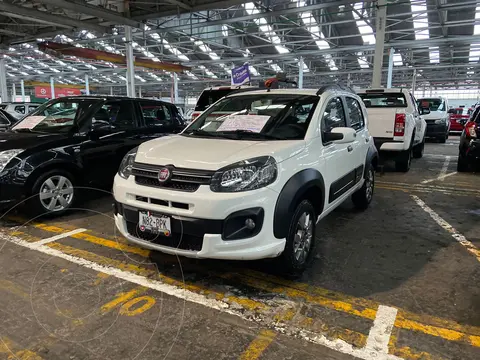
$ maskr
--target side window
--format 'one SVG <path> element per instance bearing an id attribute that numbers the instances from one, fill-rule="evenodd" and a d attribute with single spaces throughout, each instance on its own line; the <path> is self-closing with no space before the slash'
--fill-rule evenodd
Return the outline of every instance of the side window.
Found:
<path id="1" fill-rule="evenodd" d="M 365 123 L 361 107 L 359 103 L 356 99 L 350 97 L 346 97 L 347 111 L 349 115 L 350 121 L 351 122 L 350 126 L 357 131 L 362 129 L 365 127 Z"/>
<path id="2" fill-rule="evenodd" d="M 30 105 L 29 108 L 29 113 L 34 111 L 34 110 L 38 108 L 38 106 L 34 106 Z"/>
<path id="3" fill-rule="evenodd" d="M 10 121 L 2 114 L 0 114 L 0 124 L 3 125 L 10 125 Z"/>
<path id="4" fill-rule="evenodd" d="M 140 102 L 141 110 L 147 127 L 168 126 L 174 125 L 172 113 L 166 104 L 159 103 L 153 102 Z"/>
<path id="5" fill-rule="evenodd" d="M 126 130 L 131 129 L 136 127 L 134 114 L 133 113 L 133 107 L 130 101 L 107 101 L 94 115 L 92 121 L 94 123 L 102 123 L 109 124 L 115 130 Z"/>
<path id="6" fill-rule="evenodd" d="M 346 127 L 346 119 L 343 104 L 341 98 L 334 98 L 329 101 L 327 105 L 323 114 L 322 123 L 322 132 L 330 132 L 333 128 L 340 127 Z"/>
<path id="7" fill-rule="evenodd" d="M 15 106 L 14 111 L 21 114 L 25 114 L 25 106 L 23 105 L 17 105 L 19 106 Z"/>

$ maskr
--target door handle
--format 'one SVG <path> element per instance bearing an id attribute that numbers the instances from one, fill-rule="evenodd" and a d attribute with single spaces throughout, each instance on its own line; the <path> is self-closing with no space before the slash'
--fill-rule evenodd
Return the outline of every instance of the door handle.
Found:
<path id="1" fill-rule="evenodd" d="M 365 137 L 365 142 L 368 143 L 370 139 L 368 136 L 366 139 Z"/>
<path id="2" fill-rule="evenodd" d="M 350 144 L 347 148 L 348 152 L 352 152 L 353 150 L 353 148 Z"/>

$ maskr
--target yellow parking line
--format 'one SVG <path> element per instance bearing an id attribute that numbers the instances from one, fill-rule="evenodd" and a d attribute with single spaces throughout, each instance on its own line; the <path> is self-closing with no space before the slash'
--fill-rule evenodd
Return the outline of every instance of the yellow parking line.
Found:
<path id="1" fill-rule="evenodd" d="M 242 354 L 239 358 L 241 360 L 256 360 L 260 358 L 260 357 L 272 342 L 277 334 L 273 331 L 269 330 L 262 330 L 254 340 L 250 344 L 248 347 Z"/>
<path id="2" fill-rule="evenodd" d="M 255 288 L 279 294 L 284 294 L 292 298 L 300 299 L 342 312 L 371 320 L 375 318 L 378 303 L 364 299 L 351 297 L 324 289 L 282 279 L 261 273 L 249 271 L 248 276 L 234 273 L 222 273 L 216 275 L 224 278 L 237 279 Z M 394 326 L 404 329 L 419 332 L 453 341 L 463 342 L 480 348 L 480 328 L 461 325 L 449 320 L 434 317 L 414 314 L 400 309 Z M 102 264 L 116 267 L 145 276 L 158 276 L 156 271 L 145 269 L 132 264 L 125 263 L 82 250 L 55 243 L 51 243 L 47 245 L 69 254 Z M 184 283 L 164 275 L 158 274 L 161 280 L 166 283 L 187 289 L 194 292 L 202 292 L 206 295 L 210 293 L 215 294 L 215 298 L 219 300 L 224 299 L 224 294 L 216 292 L 191 284 Z M 263 303 L 247 299 L 241 299 L 233 296 L 228 299 L 240 304 L 250 311 L 268 307 Z M 117 242 L 97 237 L 93 237 L 100 240 L 95 242 L 100 245 L 109 247 Z M 57 232 L 63 229 L 51 225 L 47 227 L 43 226 L 43 229 L 52 228 Z M 130 246 L 123 251 L 131 250 L 136 247 Z M 89 237 L 83 237 L 82 240 L 91 241 Z M 142 252 L 136 251 L 138 255 Z"/>
<path id="3" fill-rule="evenodd" d="M 17 350 L 19 346 L 9 339 L 5 337 L 0 337 L 0 354 L 7 354 L 6 360 L 43 360 L 43 358 L 34 352 L 27 349 Z"/>

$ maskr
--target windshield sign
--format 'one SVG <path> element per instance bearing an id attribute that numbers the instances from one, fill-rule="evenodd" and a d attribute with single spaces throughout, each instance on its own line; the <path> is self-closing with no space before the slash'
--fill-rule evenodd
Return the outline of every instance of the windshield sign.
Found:
<path id="1" fill-rule="evenodd" d="M 234 96 L 223 99 L 203 113 L 182 133 L 185 135 L 203 137 L 212 136 L 232 139 L 232 133 L 235 139 L 250 139 L 254 138 L 265 140 L 298 140 L 304 138 L 319 98 L 318 96 L 283 94 L 255 94 L 257 95 Z"/>

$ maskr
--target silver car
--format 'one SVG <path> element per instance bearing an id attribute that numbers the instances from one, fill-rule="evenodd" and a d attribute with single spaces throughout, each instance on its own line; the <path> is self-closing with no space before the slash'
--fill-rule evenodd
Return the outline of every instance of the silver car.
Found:
<path id="1" fill-rule="evenodd" d="M 42 104 L 34 103 L 24 103 L 14 102 L 12 103 L 4 103 L 0 104 L 0 109 L 1 109 L 5 111 L 17 119 L 21 119 L 22 118 L 26 115 L 30 113 L 41 105 Z"/>

